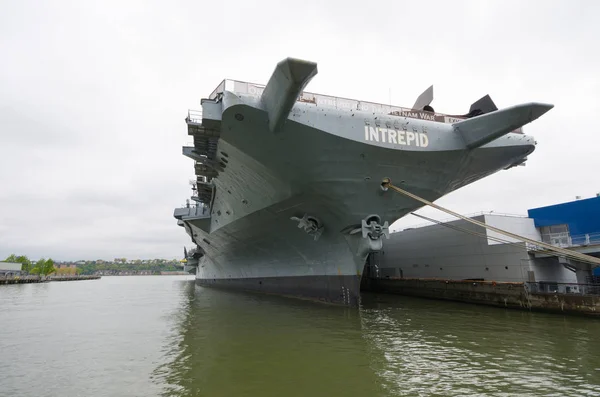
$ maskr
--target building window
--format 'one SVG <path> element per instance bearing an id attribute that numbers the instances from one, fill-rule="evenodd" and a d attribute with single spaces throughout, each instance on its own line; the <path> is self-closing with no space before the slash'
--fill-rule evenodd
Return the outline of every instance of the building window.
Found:
<path id="1" fill-rule="evenodd" d="M 540 232 L 543 242 L 557 246 L 570 246 L 570 238 L 568 224 L 559 224 L 555 225 L 545 226 L 540 228 Z"/>

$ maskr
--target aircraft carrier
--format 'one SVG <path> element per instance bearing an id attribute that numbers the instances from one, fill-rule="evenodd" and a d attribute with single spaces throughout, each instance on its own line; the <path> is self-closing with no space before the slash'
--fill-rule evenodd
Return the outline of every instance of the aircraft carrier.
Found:
<path id="1" fill-rule="evenodd" d="M 361 275 L 370 254 L 381 250 L 388 233 L 388 225 L 423 205 L 418 202 L 387 189 L 385 182 L 389 181 L 430 201 L 500 170 L 523 164 L 535 147 L 535 140 L 519 128 L 551 110 L 552 104 L 529 103 L 498 110 L 488 95 L 477 101 L 463 115 L 447 115 L 435 112 L 431 105 L 432 87 L 425 91 L 411 109 L 304 92 L 307 83 L 317 74 L 317 64 L 288 57 L 278 64 L 266 86 L 226 79 L 201 103 L 202 111 L 189 111 L 186 120 L 188 132 L 194 138 L 194 146 L 183 147 L 183 154 L 194 161 L 196 179 L 193 183 L 193 204 L 175 209 L 174 216 L 196 246 L 186 253 L 188 269 L 195 270 L 197 283 L 206 286 L 228 287 L 285 295 L 353 306 L 359 305 Z"/>

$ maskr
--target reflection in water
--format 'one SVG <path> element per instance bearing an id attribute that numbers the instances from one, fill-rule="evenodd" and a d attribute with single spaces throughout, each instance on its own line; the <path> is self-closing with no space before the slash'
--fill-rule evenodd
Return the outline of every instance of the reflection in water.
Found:
<path id="1" fill-rule="evenodd" d="M 176 320 L 177 328 L 166 344 L 167 363 L 156 369 L 153 379 L 164 387 L 163 396 L 339 396 L 512 395 L 600 395 L 600 322 L 588 319 L 503 310 L 477 306 L 382 295 L 364 295 L 362 309 L 355 310 L 269 296 L 201 288 L 189 283 L 184 288 L 184 304 Z"/>
<path id="2" fill-rule="evenodd" d="M 158 369 L 155 374 L 157 379 L 169 385 L 163 393 L 167 396 L 290 396 L 327 395 L 383 395 L 380 383 L 370 366 L 372 353 L 361 329 L 360 313 L 355 310 L 270 296 L 223 291 L 192 286 L 188 291 L 189 295 L 185 316 L 180 319 L 181 338 L 177 357 L 169 364 Z"/>

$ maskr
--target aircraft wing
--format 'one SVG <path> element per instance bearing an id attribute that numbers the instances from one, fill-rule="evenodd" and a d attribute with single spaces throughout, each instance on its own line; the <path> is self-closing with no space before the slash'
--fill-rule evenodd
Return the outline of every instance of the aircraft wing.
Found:
<path id="1" fill-rule="evenodd" d="M 539 103 L 528 103 L 488 113 L 455 123 L 452 125 L 455 131 L 461 135 L 465 142 L 468 148 L 475 148 L 486 144 L 540 117 L 554 107 L 555 105 Z"/>

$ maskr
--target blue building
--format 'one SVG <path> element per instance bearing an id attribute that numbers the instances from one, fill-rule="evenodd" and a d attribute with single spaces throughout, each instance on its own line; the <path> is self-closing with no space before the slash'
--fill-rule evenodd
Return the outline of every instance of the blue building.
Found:
<path id="1" fill-rule="evenodd" d="M 600 255 L 600 193 L 597 197 L 589 198 L 543 207 L 528 210 L 528 216 L 534 220 L 535 227 L 539 230 L 542 240 L 547 243 L 564 247 L 578 247 L 580 251 L 596 256 Z M 600 276 L 600 268 L 595 268 L 593 272 L 595 276 Z"/>

